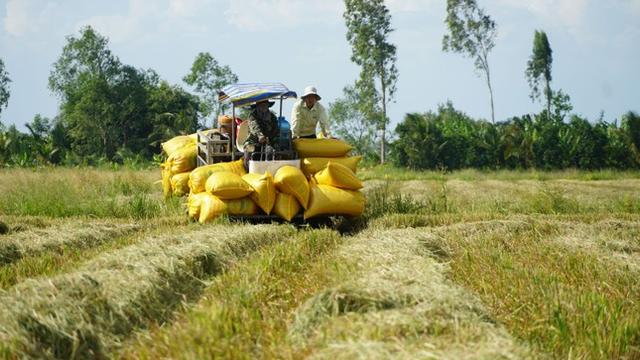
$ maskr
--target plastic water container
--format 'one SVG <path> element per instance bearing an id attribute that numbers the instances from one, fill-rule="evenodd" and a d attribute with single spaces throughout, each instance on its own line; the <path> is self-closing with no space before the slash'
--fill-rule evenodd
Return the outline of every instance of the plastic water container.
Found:
<path id="1" fill-rule="evenodd" d="M 288 121 L 287 121 L 285 117 L 280 117 L 278 118 L 279 130 L 279 142 L 280 148 L 281 150 L 288 149 L 289 145 L 290 131 L 290 125 Z"/>

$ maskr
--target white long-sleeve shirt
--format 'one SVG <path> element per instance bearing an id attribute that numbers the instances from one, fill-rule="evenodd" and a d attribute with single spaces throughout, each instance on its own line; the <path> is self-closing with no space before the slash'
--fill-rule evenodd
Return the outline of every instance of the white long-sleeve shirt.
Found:
<path id="1" fill-rule="evenodd" d="M 314 105 L 312 109 L 308 109 L 303 100 L 301 99 L 294 104 L 291 117 L 292 121 L 292 137 L 297 137 L 315 135 L 317 125 L 319 122 L 323 136 L 330 137 L 330 128 L 327 113 L 323 105 L 318 102 Z"/>

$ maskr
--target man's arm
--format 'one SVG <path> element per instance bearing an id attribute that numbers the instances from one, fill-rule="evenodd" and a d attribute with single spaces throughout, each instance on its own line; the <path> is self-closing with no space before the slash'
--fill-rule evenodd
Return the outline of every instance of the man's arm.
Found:
<path id="1" fill-rule="evenodd" d="M 301 102 L 297 101 L 294 105 L 292 109 L 291 120 L 291 125 L 292 137 L 295 138 L 300 136 L 300 132 L 302 116 L 301 111 Z"/>
<path id="2" fill-rule="evenodd" d="M 315 104 L 317 105 L 321 105 L 319 113 L 319 121 L 321 129 L 323 136 L 327 138 L 331 137 L 330 130 L 330 126 L 328 117 L 325 107 L 320 104 Z"/>

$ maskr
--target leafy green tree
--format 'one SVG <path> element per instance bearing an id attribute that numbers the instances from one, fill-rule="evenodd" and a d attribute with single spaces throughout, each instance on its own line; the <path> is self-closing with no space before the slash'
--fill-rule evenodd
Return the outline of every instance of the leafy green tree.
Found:
<path id="1" fill-rule="evenodd" d="M 406 115 L 404 120 L 394 129 L 399 138 L 391 146 L 392 151 L 391 156 L 396 165 L 413 169 L 434 169 L 442 167 L 441 155 L 443 150 L 444 142 L 442 132 L 436 122 L 436 114 L 429 112 L 425 114 L 410 113 Z"/>
<path id="2" fill-rule="evenodd" d="M 351 60 L 361 67 L 360 78 L 356 83 L 356 87 L 365 87 L 357 90 L 364 94 L 372 89 L 380 96 L 375 97 L 380 100 L 381 115 L 377 117 L 377 127 L 381 130 L 380 149 L 380 162 L 385 163 L 386 128 L 389 122 L 387 115 L 387 105 L 395 95 L 398 72 L 396 65 L 396 47 L 388 41 L 388 37 L 393 30 L 391 26 L 391 16 L 383 0 L 345 0 L 346 9 L 343 15 L 347 28 L 346 37 L 352 48 Z M 378 83 L 379 88 L 370 85 Z"/>
<path id="3" fill-rule="evenodd" d="M 95 32 L 91 27 L 85 27 L 81 32 L 79 37 L 69 36 L 60 58 L 55 64 L 49 79 L 49 87 L 61 100 L 59 121 L 56 122 L 55 131 L 66 131 L 69 136 L 56 136 L 57 141 L 68 145 L 74 154 L 81 157 L 122 161 L 123 154 L 150 159 L 158 150 L 158 143 L 177 133 L 196 130 L 197 126 L 197 112 L 199 108 L 195 97 L 178 88 L 174 89 L 164 82 L 160 82 L 159 76 L 152 70 L 142 70 L 123 64 L 119 60 L 108 48 L 108 39 Z M 169 137 L 159 138 L 164 125 L 174 127 L 173 131 L 164 133 Z M 178 118 L 163 122 L 160 119 L 173 116 Z M 167 92 L 172 93 L 167 97 L 160 95 Z"/>
<path id="4" fill-rule="evenodd" d="M 636 164 L 636 166 L 640 166 L 640 117 L 637 113 L 629 111 L 622 116 L 622 121 L 621 126 L 623 130 L 626 134 L 628 138 L 628 146 L 630 153 Z"/>
<path id="5" fill-rule="evenodd" d="M 8 73 L 5 69 L 4 61 L 0 58 L 0 115 L 3 108 L 6 108 L 10 95 L 9 88 L 9 84 L 11 81 L 8 75 Z"/>
<path id="6" fill-rule="evenodd" d="M 160 151 L 160 143 L 177 135 L 192 133 L 198 130 L 198 125 L 199 99 L 195 96 L 187 92 L 179 86 L 175 85 L 171 85 L 165 81 L 161 81 L 159 85 L 153 88 L 150 94 L 149 103 L 149 109 L 152 115 L 151 121 L 152 125 L 152 130 L 148 138 L 148 142 L 154 147 L 156 153 Z"/>
<path id="7" fill-rule="evenodd" d="M 544 112 L 535 116 L 535 125 L 536 138 L 533 147 L 535 158 L 535 168 L 546 169 L 562 168 L 566 166 L 565 157 L 568 143 L 566 138 L 563 139 L 561 136 L 566 125 L 558 118 L 549 116 Z"/>
<path id="8" fill-rule="evenodd" d="M 605 149 L 607 140 L 606 131 L 606 124 L 600 122 L 593 125 L 586 119 L 576 115 L 572 115 L 568 125 L 565 130 L 567 135 L 562 136 L 567 138 L 569 146 L 563 154 L 569 167 L 586 169 L 597 169 L 605 166 Z"/>
<path id="9" fill-rule="evenodd" d="M 503 124 L 497 125 L 501 127 L 500 138 L 501 148 L 506 166 L 512 168 L 530 168 L 535 166 L 535 160 L 534 145 L 538 139 L 538 133 L 532 119 L 528 114 L 520 118 L 516 117 Z"/>
<path id="10" fill-rule="evenodd" d="M 60 163 L 61 159 L 60 155 L 60 150 L 53 141 L 52 131 L 53 133 L 54 124 L 49 118 L 36 114 L 33 120 L 25 125 L 27 128 L 31 136 L 26 139 L 29 148 L 29 152 L 34 162 L 40 164 L 53 164 Z"/>
<path id="11" fill-rule="evenodd" d="M 633 159 L 630 151 L 629 150 L 629 139 L 623 128 L 616 126 L 616 124 L 609 124 L 607 131 L 607 144 L 605 150 L 606 151 L 607 167 L 613 168 L 624 169 L 633 168 Z"/>
<path id="12" fill-rule="evenodd" d="M 78 84 L 90 78 L 98 78 L 110 81 L 116 77 L 119 71 L 121 64 L 118 58 L 112 54 L 108 47 L 108 39 L 102 36 L 89 26 L 85 26 L 80 32 L 81 36 L 78 38 L 71 36 L 67 36 L 67 42 L 60 57 L 54 64 L 54 68 L 51 73 L 49 79 L 49 88 L 57 95 L 68 101 L 76 95 Z"/>
<path id="13" fill-rule="evenodd" d="M 395 128 L 399 138 L 392 145 L 392 158 L 396 164 L 413 168 L 446 169 L 450 170 L 468 167 L 492 167 L 496 160 L 496 150 L 487 150 L 487 144 L 493 144 L 498 140 L 498 135 L 485 128 L 490 124 L 483 122 L 476 122 L 465 114 L 455 109 L 449 101 L 446 105 L 439 105 L 437 112 L 429 112 L 425 114 L 408 114 L 403 121 Z"/>
<path id="14" fill-rule="evenodd" d="M 335 133 L 338 137 L 346 141 L 352 145 L 356 154 L 363 155 L 364 159 L 370 161 L 379 159 L 376 153 L 376 147 L 377 135 L 370 116 L 367 112 L 371 105 L 362 102 L 372 98 L 366 94 L 359 93 L 356 86 L 348 86 L 343 89 L 343 97 L 330 104 L 329 109 L 329 117 L 334 120 Z"/>
<path id="15" fill-rule="evenodd" d="M 562 91 L 562 88 L 557 91 L 551 91 L 551 107 L 554 112 L 549 115 L 561 121 L 563 121 L 568 114 L 573 110 L 573 105 L 572 107 L 570 96 Z"/>
<path id="16" fill-rule="evenodd" d="M 10 155 L 9 151 L 9 147 L 11 143 L 11 140 L 8 135 L 6 129 L 5 125 L 0 121 L 0 168 L 9 162 L 8 161 Z"/>
<path id="17" fill-rule="evenodd" d="M 116 95 L 113 89 L 115 84 L 119 79 L 121 64 L 108 48 L 108 39 L 95 32 L 91 27 L 87 26 L 82 29 L 80 38 L 69 36 L 60 57 L 55 63 L 49 78 L 49 89 L 61 98 L 61 115 L 68 128 L 72 142 L 73 149 L 81 155 L 100 155 L 109 158 L 114 154 L 117 147 L 116 139 L 121 131 L 118 127 L 119 115 L 115 111 L 118 105 L 113 99 Z"/>
<path id="18" fill-rule="evenodd" d="M 218 94 L 221 89 L 226 86 L 238 82 L 238 77 L 231 69 L 228 65 L 221 66 L 216 59 L 209 53 L 205 52 L 197 55 L 192 65 L 190 73 L 183 78 L 183 81 L 189 85 L 194 87 L 195 91 L 202 94 L 202 102 L 200 109 L 204 117 L 214 114 L 214 121 L 217 121 L 217 117 L 225 111 L 225 105 L 218 101 Z"/>
<path id="19" fill-rule="evenodd" d="M 553 59 L 552 56 L 552 50 L 545 32 L 536 30 L 534 35 L 532 55 L 528 61 L 525 73 L 531 89 L 530 97 L 534 101 L 538 99 L 541 95 L 540 86 L 540 82 L 544 80 L 544 90 L 542 91 L 547 102 L 547 111 L 550 115 L 553 95 L 550 85 L 552 78 L 551 72 Z"/>
<path id="20" fill-rule="evenodd" d="M 443 51 L 459 53 L 473 59 L 476 70 L 484 73 L 489 91 L 490 95 L 491 109 L 491 117 L 493 124 L 495 121 L 494 100 L 489 66 L 488 55 L 495 45 L 494 41 L 496 36 L 496 24 L 477 4 L 475 0 L 447 0 L 447 14 L 446 21 L 448 29 L 448 33 L 443 36 Z"/>

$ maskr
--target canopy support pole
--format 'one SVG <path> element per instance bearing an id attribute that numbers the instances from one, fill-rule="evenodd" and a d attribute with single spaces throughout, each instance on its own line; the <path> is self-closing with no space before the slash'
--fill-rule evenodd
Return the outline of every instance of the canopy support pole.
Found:
<path id="1" fill-rule="evenodd" d="M 235 154 L 236 156 L 235 149 L 236 127 L 236 123 L 235 118 L 236 120 L 235 109 L 235 104 L 232 104 L 232 112 L 231 133 L 231 142 L 228 151 L 232 152 L 231 153 L 231 157 L 232 161 L 235 161 Z"/>

